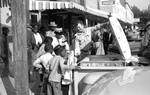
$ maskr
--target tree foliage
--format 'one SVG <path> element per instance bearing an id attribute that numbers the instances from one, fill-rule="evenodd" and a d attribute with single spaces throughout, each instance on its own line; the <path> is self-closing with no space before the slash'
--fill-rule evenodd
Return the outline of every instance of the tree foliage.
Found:
<path id="1" fill-rule="evenodd" d="M 146 10 L 140 10 L 137 6 L 133 6 L 132 9 L 131 9 L 134 15 L 134 18 L 140 18 L 140 24 L 145 25 L 147 21 L 150 21 L 150 13 L 148 9 Z"/>
<path id="2" fill-rule="evenodd" d="M 133 6 L 131 10 L 132 10 L 133 13 L 135 18 L 136 18 L 140 17 L 141 13 L 140 9 L 138 8 L 139 7 Z"/>

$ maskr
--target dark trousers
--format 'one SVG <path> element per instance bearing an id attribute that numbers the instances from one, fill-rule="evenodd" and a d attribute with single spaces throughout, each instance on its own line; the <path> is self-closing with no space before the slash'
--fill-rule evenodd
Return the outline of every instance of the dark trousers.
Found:
<path id="1" fill-rule="evenodd" d="M 2 74 L 2 76 L 8 76 L 9 72 L 9 69 L 8 58 L 4 57 L 1 57 L 1 59 L 4 64 L 4 68 Z"/>
<path id="2" fill-rule="evenodd" d="M 108 43 L 104 43 L 104 48 L 105 54 L 109 54 L 108 53 L 109 44 Z"/>
<path id="3" fill-rule="evenodd" d="M 68 95 L 69 93 L 69 85 L 62 85 L 62 91 L 63 95 Z"/>

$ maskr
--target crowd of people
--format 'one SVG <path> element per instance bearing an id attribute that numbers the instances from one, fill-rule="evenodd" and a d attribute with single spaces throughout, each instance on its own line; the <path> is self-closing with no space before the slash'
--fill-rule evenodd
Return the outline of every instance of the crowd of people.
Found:
<path id="1" fill-rule="evenodd" d="M 69 54 L 70 49 L 65 37 L 63 34 L 62 28 L 58 28 L 55 22 L 50 22 L 46 31 L 43 32 L 46 32 L 41 34 L 38 25 L 34 25 L 34 26 L 27 25 L 27 36 L 28 54 L 28 60 L 29 82 L 33 82 L 37 80 L 37 75 L 34 74 L 38 74 L 40 76 L 40 80 L 41 84 L 39 85 L 42 89 L 42 93 L 43 93 L 46 95 L 62 95 L 61 84 L 62 78 L 65 72 L 65 70 L 71 70 L 76 68 L 76 66 L 74 65 L 68 64 L 68 59 L 67 55 Z"/>
<path id="2" fill-rule="evenodd" d="M 41 82 L 40 87 L 44 90 L 42 90 L 45 95 L 67 95 L 69 89 L 66 90 L 68 91 L 63 91 L 62 79 L 65 77 L 65 72 L 70 71 L 70 73 L 72 69 L 74 69 L 78 68 L 78 64 L 74 64 L 77 63 L 87 56 L 91 54 L 98 55 L 103 55 L 108 53 L 104 50 L 107 50 L 108 46 L 103 45 L 103 39 L 102 35 L 103 33 L 99 31 L 104 31 L 108 38 L 107 40 L 109 39 L 109 35 L 108 37 L 109 32 L 103 30 L 102 26 L 110 24 L 108 22 L 106 23 L 98 24 L 92 27 L 87 27 L 86 29 L 82 21 L 78 20 L 75 25 L 77 30 L 74 36 L 73 42 L 73 46 L 69 45 L 63 30 L 62 28 L 58 28 L 56 23 L 53 21 L 47 26 L 49 27 L 45 29 L 44 33 L 41 33 L 41 30 L 37 24 L 33 25 L 34 26 L 27 25 L 27 42 L 28 50 L 27 48 L 28 54 L 28 60 L 29 82 L 32 82 L 36 80 L 35 78 L 36 78 L 34 74 L 38 74 L 40 76 L 40 80 Z M 64 87 L 66 87 L 63 89 L 69 88 L 70 83 L 66 83 Z"/>
<path id="3" fill-rule="evenodd" d="M 72 39 L 72 46 L 69 45 L 66 37 L 62 28 L 58 28 L 57 24 L 54 21 L 49 24 L 47 28 L 43 29 L 40 28 L 38 24 L 36 24 L 32 26 L 31 25 L 27 25 L 27 46 L 28 62 L 29 84 L 37 80 L 37 75 L 39 75 L 39 79 L 41 83 L 39 85 L 40 88 L 42 88 L 42 93 L 45 95 L 68 95 L 69 91 L 69 86 L 71 82 L 65 84 L 63 80 L 67 71 L 71 71 L 70 72 L 74 69 L 79 69 L 78 64 L 82 59 L 89 55 L 103 55 L 108 54 L 108 48 L 110 43 L 114 40 L 109 26 L 109 22 L 98 24 L 94 26 L 90 27 L 85 27 L 83 22 L 79 20 L 78 19 L 75 25 L 75 33 L 73 38 Z M 7 47 L 9 46 L 5 46 L 7 42 L 7 36 L 8 32 L 7 28 L 3 28 L 3 34 L 0 38 L 1 43 L 0 52 L 0 56 L 2 60 L 6 63 L 8 63 L 6 59 L 8 56 L 8 50 L 1 50 L 4 49 L 8 49 L 3 47 Z M 147 57 L 148 54 L 149 56 L 149 37 L 150 23 L 147 23 L 146 28 L 146 30 L 144 38 L 142 41 L 142 45 L 141 52 L 142 50 L 142 55 Z M 70 81 L 72 81 L 72 77 L 70 77 Z M 8 68 L 8 65 L 6 64 L 6 68 Z M 32 90 L 32 86 L 30 86 L 31 88 Z M 66 85 L 61 85 L 64 84 Z"/>

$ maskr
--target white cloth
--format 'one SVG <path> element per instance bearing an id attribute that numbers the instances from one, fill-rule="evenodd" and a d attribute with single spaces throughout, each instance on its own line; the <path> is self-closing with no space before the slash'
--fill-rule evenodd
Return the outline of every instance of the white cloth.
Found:
<path id="1" fill-rule="evenodd" d="M 96 42 L 97 49 L 96 54 L 97 55 L 105 55 L 103 43 L 102 41 L 98 41 L 100 42 Z"/>
<path id="2" fill-rule="evenodd" d="M 65 48 L 68 52 L 70 50 L 69 46 L 67 42 L 63 42 L 65 41 L 65 38 L 63 37 L 59 39 L 55 38 L 57 37 L 52 37 L 53 41 L 52 42 L 53 49 L 54 48 L 58 45 L 65 46 Z"/>
<path id="3" fill-rule="evenodd" d="M 52 37 L 53 41 L 52 42 L 53 49 L 54 48 L 58 45 L 59 45 L 58 39 L 56 37 Z"/>
<path id="4" fill-rule="evenodd" d="M 68 51 L 70 51 L 69 44 L 64 40 L 66 40 L 63 36 L 62 38 L 58 40 L 59 44 L 59 45 L 64 46 L 66 47 L 64 48 Z"/>
<path id="5" fill-rule="evenodd" d="M 85 28 L 84 32 L 83 33 L 79 33 L 75 34 L 75 53 L 76 57 L 78 54 L 79 56 L 81 52 L 79 51 L 82 49 L 88 44 L 91 42 L 91 31 L 92 33 L 91 28 Z"/>
<path id="6" fill-rule="evenodd" d="M 42 44 L 42 38 L 40 34 L 38 33 L 34 33 L 35 41 L 36 41 L 36 45 Z"/>
<path id="7" fill-rule="evenodd" d="M 39 63 L 42 63 L 45 69 L 48 70 L 49 70 L 49 63 L 48 65 L 49 62 L 53 57 L 51 53 L 45 53 L 45 54 L 41 56 L 34 61 L 33 66 L 37 67 L 38 68 L 42 68 L 41 64 Z"/>

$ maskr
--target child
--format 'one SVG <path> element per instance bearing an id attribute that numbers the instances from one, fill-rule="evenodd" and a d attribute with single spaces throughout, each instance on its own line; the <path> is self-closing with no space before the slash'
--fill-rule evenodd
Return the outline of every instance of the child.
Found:
<path id="1" fill-rule="evenodd" d="M 66 60 L 65 62 L 65 59 L 67 54 L 66 51 L 65 46 L 61 46 L 59 45 L 55 47 L 54 50 L 55 54 L 56 54 L 51 60 L 49 63 L 50 69 L 51 70 L 48 78 L 48 83 L 49 81 L 48 86 L 48 95 L 62 95 L 61 86 L 61 80 L 66 69 L 75 69 L 75 66 L 73 66 L 69 65 L 71 66 L 65 65 Z"/>

